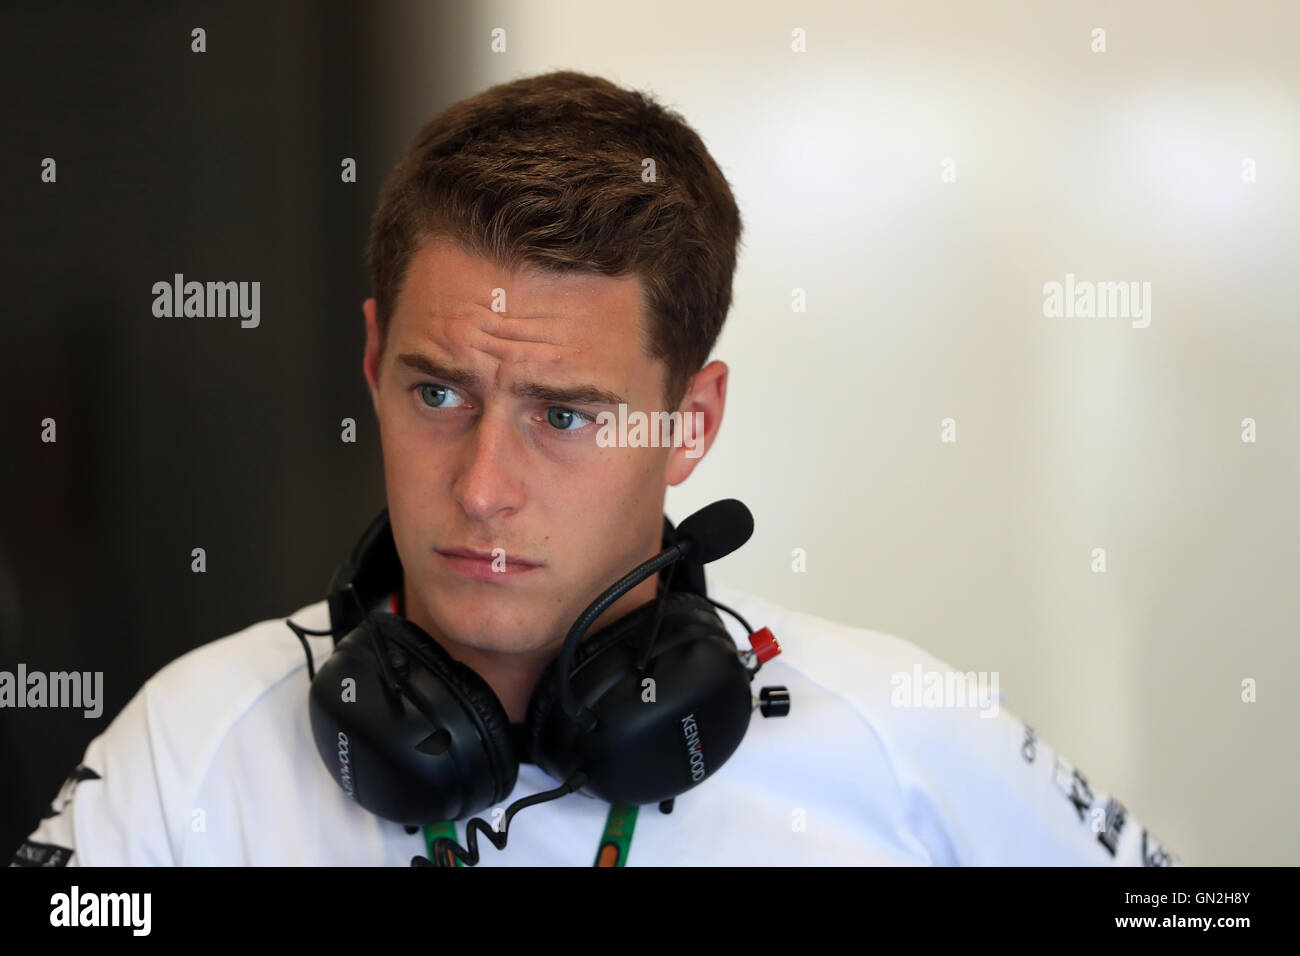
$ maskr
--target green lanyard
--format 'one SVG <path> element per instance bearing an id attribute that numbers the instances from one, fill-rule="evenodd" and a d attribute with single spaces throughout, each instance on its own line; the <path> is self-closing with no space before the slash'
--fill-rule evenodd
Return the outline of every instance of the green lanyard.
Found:
<path id="1" fill-rule="evenodd" d="M 593 866 L 602 867 L 621 867 L 626 865 L 639 805 L 611 805 Z M 432 859 L 435 840 L 441 837 L 457 840 L 455 821 L 445 821 L 435 825 L 425 825 L 423 829 L 428 855 Z M 447 858 L 457 866 L 465 865 L 449 851 Z"/>

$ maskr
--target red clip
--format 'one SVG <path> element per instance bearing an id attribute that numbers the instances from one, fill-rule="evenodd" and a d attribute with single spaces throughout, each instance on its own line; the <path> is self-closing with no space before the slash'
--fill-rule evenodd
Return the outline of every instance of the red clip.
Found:
<path id="1" fill-rule="evenodd" d="M 769 628 L 764 627 L 749 635 L 748 639 L 760 663 L 764 663 L 782 652 L 779 644 Z"/>

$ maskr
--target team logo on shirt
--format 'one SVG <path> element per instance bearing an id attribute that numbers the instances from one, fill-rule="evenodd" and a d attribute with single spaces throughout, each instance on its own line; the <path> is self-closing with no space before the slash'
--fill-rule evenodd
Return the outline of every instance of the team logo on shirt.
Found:
<path id="1" fill-rule="evenodd" d="M 10 866 L 17 867 L 56 867 L 67 866 L 73 852 L 71 848 L 29 840 L 24 840 L 17 850 Z"/>
<path id="2" fill-rule="evenodd" d="M 1109 796 L 1103 805 L 1098 803 L 1085 777 L 1067 761 L 1056 755 L 1053 777 L 1056 787 L 1070 802 L 1075 809 L 1081 822 L 1088 824 L 1097 835 L 1097 839 L 1112 857 L 1116 856 L 1120 838 L 1127 819 L 1127 811 L 1121 802 Z M 1141 853 L 1144 866 L 1172 866 L 1178 858 L 1165 850 L 1144 828 L 1141 835 Z M 1024 735 L 1020 752 L 1026 763 L 1033 763 L 1037 757 L 1040 742 L 1031 726 L 1024 724 Z"/>
<path id="3" fill-rule="evenodd" d="M 1088 824 L 1097 834 L 1097 839 L 1112 857 L 1116 856 L 1120 838 L 1127 819 L 1127 810 L 1116 798 L 1108 797 L 1104 804 L 1094 806 L 1096 800 L 1084 776 L 1058 755 L 1056 759 L 1054 778 L 1057 788 L 1067 797 L 1078 813 L 1080 820 Z M 1177 858 L 1166 851 L 1144 828 L 1141 835 L 1141 855 L 1144 866 L 1171 866 Z"/>
<path id="4" fill-rule="evenodd" d="M 1121 803 L 1112 797 L 1107 799 L 1104 804 L 1094 806 L 1097 802 L 1085 778 L 1079 771 L 1058 755 L 1055 762 L 1054 781 L 1057 787 L 1067 798 L 1074 807 L 1081 821 L 1088 825 L 1097 835 L 1098 841 L 1113 858 L 1116 854 L 1119 840 L 1127 818 L 1127 811 Z"/>
<path id="5" fill-rule="evenodd" d="M 68 847 L 25 839 L 15 853 L 11 866 L 20 867 L 66 867 L 74 851 Z M 77 787 L 82 781 L 102 779 L 94 769 L 79 764 L 67 777 L 51 805 L 41 816 L 41 821 L 60 815 L 72 801 Z"/>

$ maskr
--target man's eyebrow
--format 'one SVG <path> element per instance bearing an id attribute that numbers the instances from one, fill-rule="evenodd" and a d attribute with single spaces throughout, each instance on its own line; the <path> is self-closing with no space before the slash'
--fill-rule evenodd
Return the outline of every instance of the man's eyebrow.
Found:
<path id="1" fill-rule="evenodd" d="M 529 382 L 515 383 L 509 391 L 516 396 L 561 404 L 614 405 L 626 404 L 626 399 L 615 392 L 588 384 L 569 386 L 558 386 Z M 475 372 L 445 365 L 425 355 L 418 353 L 402 353 L 395 358 L 396 362 L 422 372 L 449 384 L 470 390 L 481 391 L 483 386 L 482 378 Z"/>

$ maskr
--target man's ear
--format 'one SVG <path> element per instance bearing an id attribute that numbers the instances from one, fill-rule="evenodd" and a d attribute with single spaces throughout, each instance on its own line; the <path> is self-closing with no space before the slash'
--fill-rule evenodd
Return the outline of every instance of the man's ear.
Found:
<path id="1" fill-rule="evenodd" d="M 677 485 L 688 477 L 711 446 L 720 426 L 725 406 L 726 388 L 729 369 L 724 362 L 715 360 L 704 367 L 692 378 L 680 408 L 682 415 L 682 431 L 680 440 L 670 449 L 666 465 L 665 480 L 668 485 Z"/>
<path id="2" fill-rule="evenodd" d="M 363 373 L 369 387 L 376 414 L 378 416 L 378 391 L 379 333 L 377 323 L 377 306 L 375 298 L 368 298 L 363 304 L 363 310 L 366 338 L 363 356 Z"/>

